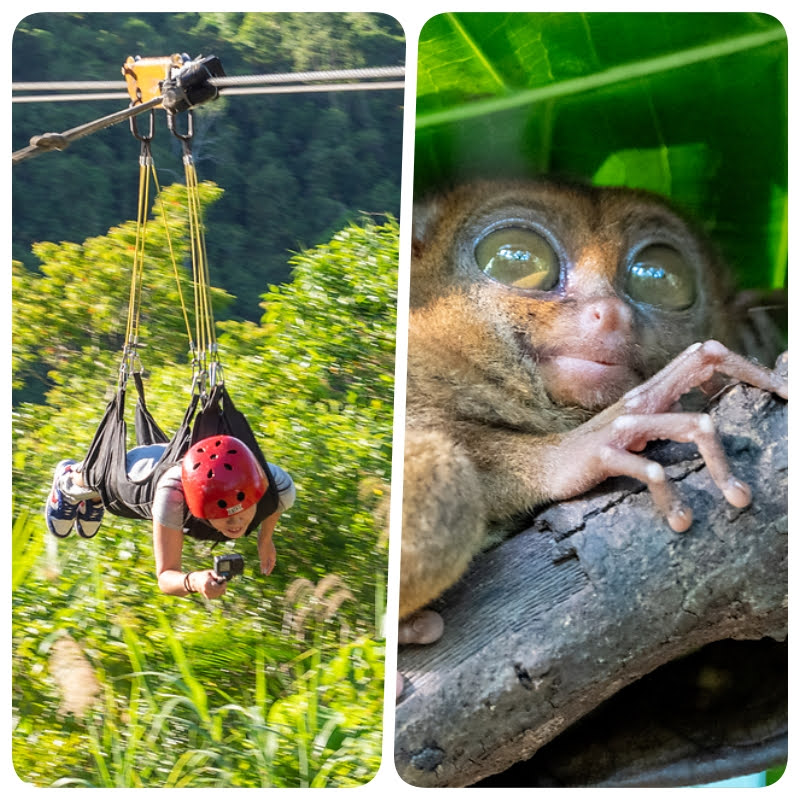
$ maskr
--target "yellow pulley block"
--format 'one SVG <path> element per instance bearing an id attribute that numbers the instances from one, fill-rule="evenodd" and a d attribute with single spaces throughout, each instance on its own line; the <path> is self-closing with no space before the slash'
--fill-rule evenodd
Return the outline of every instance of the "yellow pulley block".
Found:
<path id="1" fill-rule="evenodd" d="M 162 92 L 161 84 L 165 79 L 169 78 L 173 67 L 181 68 L 185 59 L 177 53 L 167 57 L 128 57 L 122 68 L 122 73 L 125 78 L 129 95 L 134 104 L 144 103 L 161 96 Z"/>

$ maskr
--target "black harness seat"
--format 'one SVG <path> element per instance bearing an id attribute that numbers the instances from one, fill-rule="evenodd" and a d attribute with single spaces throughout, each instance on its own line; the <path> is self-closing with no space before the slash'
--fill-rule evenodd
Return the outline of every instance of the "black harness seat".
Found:
<path id="1" fill-rule="evenodd" d="M 165 443 L 166 448 L 153 469 L 142 479 L 130 479 L 127 470 L 127 423 L 124 417 L 126 394 L 126 385 L 120 385 L 105 411 L 83 463 L 83 472 L 86 483 L 100 494 L 105 509 L 114 515 L 136 519 L 152 519 L 152 507 L 156 486 L 166 470 L 179 463 L 190 446 L 201 439 L 222 434 L 237 437 L 252 451 L 264 469 L 268 479 L 268 489 L 258 503 L 255 518 L 248 528 L 248 534 L 278 508 L 278 494 L 269 466 L 246 418 L 235 406 L 223 383 L 217 383 L 204 397 L 195 391 L 180 425 L 171 440 L 164 434 L 147 407 L 141 373 L 132 373 L 138 396 L 134 423 L 137 446 Z M 198 539 L 221 542 L 230 540 L 205 521 L 192 516 L 187 508 L 184 521 L 184 533 Z"/>

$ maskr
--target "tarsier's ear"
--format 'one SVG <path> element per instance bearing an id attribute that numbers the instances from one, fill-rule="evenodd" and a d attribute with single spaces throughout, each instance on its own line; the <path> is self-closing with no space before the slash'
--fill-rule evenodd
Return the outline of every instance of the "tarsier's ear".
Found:
<path id="1" fill-rule="evenodd" d="M 414 257 L 419 257 L 424 254 L 426 246 L 430 241 L 431 232 L 439 216 L 441 207 L 441 199 L 437 197 L 432 197 L 414 203 L 413 208 L 412 233 L 412 249 Z"/>

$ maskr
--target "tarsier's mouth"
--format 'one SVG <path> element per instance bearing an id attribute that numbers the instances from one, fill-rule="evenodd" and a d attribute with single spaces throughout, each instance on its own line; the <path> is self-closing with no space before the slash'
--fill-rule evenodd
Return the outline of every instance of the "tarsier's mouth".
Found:
<path id="1" fill-rule="evenodd" d="M 547 348 L 535 348 L 524 335 L 519 335 L 520 346 L 539 366 L 549 364 L 557 368 L 561 366 L 577 369 L 582 367 L 586 369 L 614 369 L 629 370 L 633 369 L 628 351 L 623 351 L 619 348 L 614 349 L 598 347 L 594 348 L 584 342 L 581 347 Z"/>
<path id="2" fill-rule="evenodd" d="M 587 364 L 592 364 L 607 367 L 624 367 L 627 365 L 621 360 L 614 360 L 599 358 L 587 358 L 583 356 L 574 356 L 566 354 L 560 354 L 550 358 L 550 360 L 559 361 L 583 362 Z"/>
<path id="3" fill-rule="evenodd" d="M 627 361 L 615 362 L 605 356 L 602 360 L 588 359 L 583 357 L 566 355 L 554 355 L 539 362 L 539 371 L 547 392 L 555 402 L 565 405 L 576 405 L 586 409 L 595 409 L 605 407 L 618 399 L 627 391 L 639 383 L 640 379 L 636 372 Z"/>
<path id="4" fill-rule="evenodd" d="M 559 359 L 568 359 L 612 367 L 632 367 L 632 361 L 630 349 L 621 337 L 615 337 L 615 342 L 605 342 L 602 337 L 595 340 L 587 339 L 582 339 L 578 341 L 562 341 L 556 345 L 538 346 L 531 340 L 530 332 L 518 328 L 514 332 L 518 347 L 538 364 Z"/>
<path id="5" fill-rule="evenodd" d="M 641 382 L 643 376 L 634 354 L 626 344 L 615 341 L 611 343 L 601 340 L 563 341 L 554 346 L 537 349 L 526 335 L 519 333 L 518 338 L 520 349 L 532 358 L 536 371 L 544 383 L 546 390 L 554 401 L 567 405 L 576 405 L 589 409 L 602 407 L 615 401 L 626 391 Z"/>
<path id="6" fill-rule="evenodd" d="M 598 359 L 589 359 L 589 360 L 601 365 L 604 366 L 623 366 L 616 362 L 606 361 Z"/>
<path id="7" fill-rule="evenodd" d="M 572 374 L 589 383 L 625 376 L 631 374 L 632 370 L 626 361 L 615 361 L 608 359 L 588 358 L 563 354 L 558 354 L 545 359 L 543 363 L 548 364 L 560 371 Z"/>

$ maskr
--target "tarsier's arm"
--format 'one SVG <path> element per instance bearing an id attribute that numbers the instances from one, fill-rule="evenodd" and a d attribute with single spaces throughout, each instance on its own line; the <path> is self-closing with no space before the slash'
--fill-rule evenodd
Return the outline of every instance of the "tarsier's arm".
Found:
<path id="1" fill-rule="evenodd" d="M 678 398 L 721 374 L 788 398 L 788 384 L 776 374 L 710 340 L 689 347 L 659 372 L 582 425 L 561 434 L 535 435 L 468 424 L 456 427 L 468 447 L 438 433 L 409 431 L 407 442 L 406 482 L 407 502 L 404 515 L 403 566 L 401 573 L 401 617 L 411 616 L 400 627 L 400 642 L 424 643 L 436 640 L 442 633 L 442 620 L 437 614 L 425 611 L 414 614 L 458 579 L 482 545 L 487 519 L 501 519 L 548 502 L 574 498 L 612 476 L 630 476 L 646 484 L 656 508 L 674 530 L 682 533 L 692 524 L 692 511 L 667 478 L 663 466 L 638 453 L 650 441 L 662 439 L 694 443 L 726 501 L 737 507 L 746 507 L 751 500 L 750 488 L 732 473 L 709 414 L 672 411 Z"/>
<path id="2" fill-rule="evenodd" d="M 750 503 L 750 488 L 732 474 L 710 417 L 706 414 L 671 410 L 682 395 L 710 381 L 717 372 L 787 398 L 789 386 L 778 375 L 732 352 L 718 342 L 708 341 L 690 346 L 658 373 L 584 424 L 567 433 L 546 437 L 501 436 L 494 446 L 484 441 L 483 459 L 496 455 L 496 469 L 504 473 L 501 463 L 513 468 L 498 482 L 515 488 L 514 493 L 521 497 L 524 492 L 537 503 L 548 500 L 561 500 L 576 496 L 611 476 L 629 476 L 646 483 L 656 506 L 674 530 L 684 532 L 691 524 L 692 512 L 667 479 L 663 467 L 638 453 L 648 442 L 660 439 L 694 443 L 726 500 L 734 506 L 743 507 Z"/>

